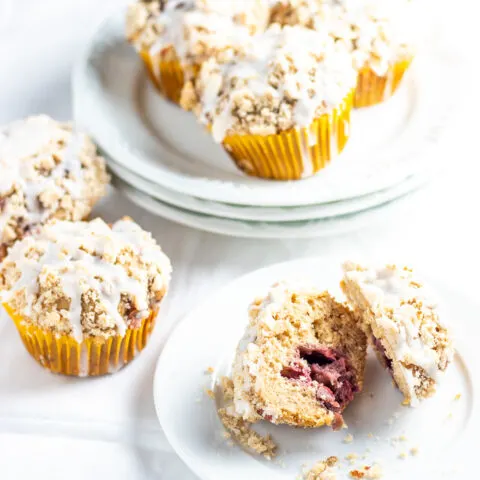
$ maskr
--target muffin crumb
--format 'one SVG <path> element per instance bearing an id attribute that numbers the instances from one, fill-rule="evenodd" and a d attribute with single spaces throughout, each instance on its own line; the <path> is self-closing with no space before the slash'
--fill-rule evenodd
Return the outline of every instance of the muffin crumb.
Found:
<path id="1" fill-rule="evenodd" d="M 338 458 L 334 456 L 330 456 L 325 460 L 317 462 L 313 467 L 309 470 L 304 469 L 302 480 L 337 480 L 336 470 L 336 466 L 338 462 Z"/>

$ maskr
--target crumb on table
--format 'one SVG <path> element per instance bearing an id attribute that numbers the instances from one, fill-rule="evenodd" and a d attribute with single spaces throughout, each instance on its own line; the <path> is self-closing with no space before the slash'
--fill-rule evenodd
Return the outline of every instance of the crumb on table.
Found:
<path id="1" fill-rule="evenodd" d="M 210 398 L 214 399 L 215 397 L 215 393 L 210 389 L 206 389 L 205 392 Z"/>
<path id="2" fill-rule="evenodd" d="M 353 442 L 354 438 L 352 434 L 347 434 L 343 440 L 343 444 L 344 443 L 348 444 Z"/>

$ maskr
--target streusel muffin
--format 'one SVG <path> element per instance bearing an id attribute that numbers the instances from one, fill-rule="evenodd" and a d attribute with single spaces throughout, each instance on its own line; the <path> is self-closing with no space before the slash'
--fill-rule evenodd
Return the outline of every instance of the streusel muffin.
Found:
<path id="1" fill-rule="evenodd" d="M 383 365 L 390 371 L 398 387 L 404 396 L 404 403 L 414 406 L 421 400 L 434 395 L 439 378 L 451 361 L 454 353 L 451 335 L 439 313 L 438 303 L 434 293 L 407 267 L 388 265 L 378 269 L 348 262 L 344 266 L 344 277 L 342 281 L 342 288 L 362 322 L 366 334 L 371 340 Z"/>
<path id="2" fill-rule="evenodd" d="M 90 222 L 76 222 L 54 221 L 14 245 L 0 267 L 0 299 L 13 320 L 28 351 L 41 365 L 53 372 L 76 376 L 94 376 L 114 372 L 133 360 L 146 344 L 154 325 L 160 304 L 168 289 L 171 271 L 170 261 L 151 236 L 130 219 L 125 218 L 109 226 L 99 218 Z"/>
<path id="3" fill-rule="evenodd" d="M 96 147 L 88 137 L 73 130 L 70 125 L 57 122 L 46 116 L 36 116 L 12 123 L 0 129 L 0 169 L 2 173 L 0 177 L 0 261 L 6 254 L 9 247 L 16 241 L 39 226 L 53 219 L 78 221 L 87 217 L 96 201 L 104 195 L 109 178 L 106 172 L 104 159 L 97 154 Z"/>
<path id="4" fill-rule="evenodd" d="M 181 91 L 186 81 L 195 77 L 202 63 L 208 59 L 214 57 L 221 62 L 227 61 L 235 55 L 240 55 L 245 44 L 250 41 L 250 35 L 256 31 L 264 29 L 268 18 L 268 5 L 266 0 L 157 0 L 151 1 L 143 0 L 131 5 L 128 10 L 127 19 L 127 38 L 136 48 L 145 62 L 153 82 L 164 95 L 175 103 L 179 102 Z"/>
<path id="5" fill-rule="evenodd" d="M 204 63 L 196 82 L 187 84 L 182 95 L 182 105 L 185 109 L 194 111 L 200 120 L 211 132 L 215 141 L 222 144 L 240 169 L 250 175 L 267 179 L 290 180 L 311 176 L 327 165 L 343 148 L 349 135 L 349 124 L 353 92 L 356 82 L 356 73 L 351 64 L 350 56 L 343 48 L 339 50 L 330 35 L 297 26 L 293 27 L 274 24 L 251 45 L 244 58 L 236 58 L 227 64 L 211 59 Z"/>
<path id="6" fill-rule="evenodd" d="M 251 305 L 249 326 L 238 347 L 232 374 L 234 386 L 234 410 L 237 415 L 252 423 L 263 419 L 276 424 L 286 424 L 302 427 L 317 427 L 328 425 L 336 429 L 343 425 L 342 412 L 362 388 L 366 353 L 366 338 L 349 308 L 338 303 L 326 292 L 322 292 L 310 287 L 297 287 L 281 283 L 273 286 L 266 298 L 258 300 Z"/>

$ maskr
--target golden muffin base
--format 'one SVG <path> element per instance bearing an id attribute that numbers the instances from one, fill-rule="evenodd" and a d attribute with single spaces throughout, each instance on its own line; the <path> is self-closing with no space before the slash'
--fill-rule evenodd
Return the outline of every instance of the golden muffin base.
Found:
<path id="1" fill-rule="evenodd" d="M 412 57 L 396 63 L 391 67 L 385 76 L 378 76 L 368 67 L 362 69 L 359 73 L 355 95 L 354 104 L 354 108 L 361 108 L 375 105 L 381 103 L 391 97 L 395 93 L 401 82 L 412 61 Z"/>
<path id="2" fill-rule="evenodd" d="M 156 88 L 167 98 L 174 103 L 179 104 L 181 94 L 185 81 L 185 72 L 180 62 L 175 56 L 169 55 L 167 60 L 167 56 L 161 52 L 153 55 L 148 51 L 142 51 L 140 54 L 147 68 L 148 74 Z"/>
<path id="3" fill-rule="evenodd" d="M 350 115 L 353 103 L 353 90 L 344 100 L 341 105 L 329 114 L 325 114 L 318 118 L 307 128 L 297 128 L 276 134 L 266 136 L 258 135 L 237 135 L 227 136 L 223 142 L 223 146 L 239 168 L 249 175 L 265 179 L 284 180 L 296 180 L 313 175 L 328 165 L 344 148 L 348 140 L 350 132 Z"/>
<path id="4" fill-rule="evenodd" d="M 29 353 L 40 365 L 54 373 L 80 377 L 90 377 L 114 373 L 129 363 L 145 348 L 156 321 L 158 309 L 152 311 L 148 318 L 143 320 L 140 328 L 128 329 L 125 336 L 116 336 L 108 338 L 100 337 L 85 338 L 82 343 L 78 343 L 73 337 L 65 335 L 59 336 L 36 326 L 27 324 L 20 315 L 16 314 L 8 305 L 4 304 L 5 309 L 14 322 L 24 345 Z"/>

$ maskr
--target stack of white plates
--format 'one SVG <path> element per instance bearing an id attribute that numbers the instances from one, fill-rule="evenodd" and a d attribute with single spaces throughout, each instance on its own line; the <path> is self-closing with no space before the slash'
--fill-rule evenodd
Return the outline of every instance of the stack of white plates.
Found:
<path id="1" fill-rule="evenodd" d="M 124 38 L 124 11 L 120 11 L 101 26 L 77 65 L 74 75 L 74 110 L 77 124 L 92 135 L 107 158 L 116 186 L 135 202 L 153 213 L 192 227 L 229 235 L 252 237 L 306 237 L 340 233 L 393 214 L 396 208 L 403 207 L 405 198 L 425 184 L 441 163 L 438 147 L 454 105 L 445 94 L 449 89 L 447 58 L 434 49 L 435 42 L 426 42 L 395 97 L 382 105 L 353 112 L 352 135 L 345 151 L 328 167 L 313 178 L 292 182 L 267 181 L 249 177 L 238 171 L 228 156 L 197 123 L 193 116 L 161 98 L 150 84 L 140 60 Z"/>

